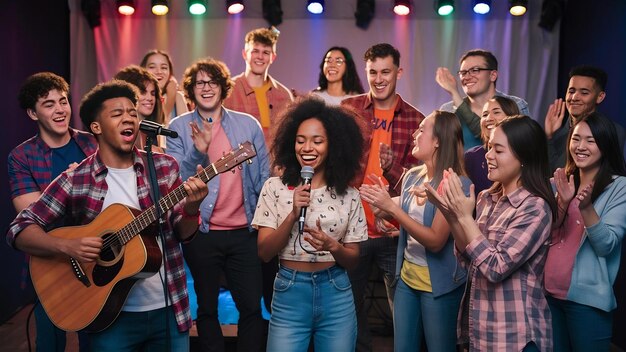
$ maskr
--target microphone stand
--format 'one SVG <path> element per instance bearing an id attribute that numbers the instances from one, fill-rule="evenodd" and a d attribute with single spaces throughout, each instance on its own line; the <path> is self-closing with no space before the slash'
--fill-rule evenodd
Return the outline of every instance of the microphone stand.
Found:
<path id="1" fill-rule="evenodd" d="M 163 284 L 165 303 L 165 321 L 166 341 L 167 351 L 170 351 L 171 347 L 171 340 L 169 326 L 169 311 L 168 298 L 167 271 L 166 240 L 163 231 L 163 227 L 164 219 L 162 219 L 162 210 L 159 202 L 161 198 L 153 157 L 152 146 L 156 146 L 157 134 L 144 132 L 146 135 L 146 141 L 144 147 L 146 154 L 149 174 L 149 178 L 152 198 L 155 205 L 155 213 L 157 221 L 158 236 L 160 237 L 162 248 L 162 252 L 164 271 L 164 279 Z"/>

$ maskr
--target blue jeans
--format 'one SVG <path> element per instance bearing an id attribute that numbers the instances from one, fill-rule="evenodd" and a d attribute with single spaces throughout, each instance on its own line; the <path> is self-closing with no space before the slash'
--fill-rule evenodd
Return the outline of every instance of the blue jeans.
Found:
<path id="1" fill-rule="evenodd" d="M 547 296 L 547 300 L 552 314 L 552 318 L 554 349 L 555 352 L 566 351 L 609 351 L 611 343 L 613 312 L 606 312 L 596 308 L 566 300 L 557 299 L 551 296 Z"/>
<path id="2" fill-rule="evenodd" d="M 435 298 L 432 293 L 416 290 L 408 286 L 401 278 L 395 287 L 394 308 L 394 341 L 395 351 L 420 351 L 424 336 L 428 351 L 433 352 L 445 351 L 456 352 L 457 334 L 456 328 L 459 309 L 464 289 L 463 285 L 450 292 Z"/>
<path id="3" fill-rule="evenodd" d="M 371 238 L 365 241 L 359 243 L 359 263 L 357 267 L 349 272 L 354 299 L 358 325 L 357 343 L 356 350 L 360 352 L 372 351 L 371 338 L 369 331 L 368 320 L 368 312 L 364 307 L 366 288 L 373 263 L 375 262 L 382 272 L 386 290 L 389 306 L 393 314 L 393 305 L 395 282 L 395 273 L 396 255 L 398 244 L 398 237 L 380 237 L 378 238 Z"/>
<path id="4" fill-rule="evenodd" d="M 100 332 L 89 334 L 91 350 L 95 352 L 119 352 L 154 351 L 189 352 L 189 340 L 188 331 L 182 333 L 178 331 L 173 309 L 170 307 L 144 312 L 126 312 L 122 311 L 118 317 L 111 326 Z M 169 311 L 169 322 L 170 345 L 168 350 L 165 325 L 167 308 Z"/>
<path id="5" fill-rule="evenodd" d="M 303 272 L 292 270 L 281 265 L 277 274 L 274 285 L 274 295 L 272 303 L 272 314 L 270 319 L 267 351 L 296 352 L 306 352 L 312 335 L 316 351 L 353 351 L 355 346 L 357 327 L 353 298 L 350 282 L 345 269 L 335 266 L 328 269 L 315 272 Z"/>

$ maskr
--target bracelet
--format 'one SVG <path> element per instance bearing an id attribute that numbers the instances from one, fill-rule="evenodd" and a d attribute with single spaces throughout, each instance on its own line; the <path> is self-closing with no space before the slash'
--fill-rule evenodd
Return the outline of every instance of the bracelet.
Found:
<path id="1" fill-rule="evenodd" d="M 184 207 L 182 207 L 182 217 L 185 219 L 196 219 L 199 217 L 200 213 L 199 209 L 195 214 L 191 214 L 187 213 Z"/>

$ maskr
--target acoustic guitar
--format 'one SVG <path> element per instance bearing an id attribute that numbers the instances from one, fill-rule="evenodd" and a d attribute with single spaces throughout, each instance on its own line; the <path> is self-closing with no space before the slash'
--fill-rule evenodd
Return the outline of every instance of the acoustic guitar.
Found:
<path id="1" fill-rule="evenodd" d="M 105 209 L 89 225 L 64 227 L 50 231 L 47 235 L 70 239 L 99 236 L 103 238 L 103 244 L 99 258 L 95 262 L 81 263 L 68 256 L 30 257 L 30 272 L 34 287 L 43 307 L 53 323 L 61 329 L 68 331 L 84 330 L 94 332 L 103 330 L 117 318 L 130 290 L 136 281 L 153 275 L 159 271 L 161 264 L 161 251 L 150 225 L 156 222 L 156 210 L 155 205 L 141 212 L 121 204 L 113 204 Z M 227 171 L 255 156 L 256 152 L 252 144 L 248 140 L 194 176 L 206 183 L 220 173 Z M 158 201 L 162 215 L 186 197 L 186 193 L 182 184 Z"/>

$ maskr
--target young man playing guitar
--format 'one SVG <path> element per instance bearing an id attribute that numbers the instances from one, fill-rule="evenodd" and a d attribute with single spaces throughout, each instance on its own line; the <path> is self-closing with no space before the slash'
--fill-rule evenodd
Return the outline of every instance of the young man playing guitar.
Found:
<path id="1" fill-rule="evenodd" d="M 111 243 L 112 236 L 100 236 L 103 232 L 124 229 L 125 223 L 116 224 L 125 212 L 107 216 L 108 206 L 114 209 L 122 204 L 135 209 L 154 209 L 150 190 L 146 154 L 133 146 L 140 131 L 136 108 L 137 92 L 130 84 L 118 80 L 97 85 L 86 95 L 81 103 L 80 114 L 83 124 L 97 137 L 98 151 L 88 157 L 73 170 L 64 172 L 50 184 L 37 201 L 19 213 L 11 225 L 7 237 L 9 244 L 33 256 L 31 272 L 35 258 L 58 258 L 61 268 L 72 267 L 75 276 L 45 285 L 35 285 L 38 295 L 42 296 L 62 290 L 63 286 L 78 284 L 87 288 L 80 298 L 60 299 L 61 302 L 70 301 L 69 312 L 54 312 L 58 305 L 42 302 L 52 321 L 59 326 L 60 316 L 85 314 L 91 307 L 90 298 L 99 296 L 98 287 L 107 287 L 110 278 L 85 269 L 104 268 L 108 264 L 103 256 L 106 249 L 116 257 L 113 265 L 103 270 L 115 271 L 120 266 L 122 271 L 131 263 L 155 248 L 160 256 L 161 239 L 155 240 L 156 231 L 142 231 L 141 236 L 129 235 L 126 242 Z M 155 262 L 149 253 L 146 262 L 154 262 L 151 273 L 139 274 L 106 292 L 110 301 L 118 302 L 122 313 L 111 312 L 109 302 L 96 312 L 112 318 L 101 325 L 77 326 L 76 329 L 103 330 L 90 334 L 91 348 L 95 351 L 108 351 L 165 350 L 170 339 L 170 351 L 185 351 L 189 349 L 188 331 L 192 324 L 186 287 L 186 281 L 180 242 L 190 240 L 198 227 L 199 206 L 208 192 L 206 182 L 195 176 L 182 183 L 176 161 L 166 154 L 154 154 L 154 160 L 160 193 L 166 195 L 173 191 L 180 193 L 184 201 L 164 209 L 162 225 L 165 248 L 165 266 L 158 256 Z M 82 225 L 74 236 L 60 237 L 46 233 L 53 227 L 60 226 Z M 104 223 L 100 232 L 89 230 L 93 219 Z M 116 297 L 120 287 L 129 289 L 128 296 Z M 44 276 L 55 276 L 56 266 Z M 167 281 L 167 293 L 163 288 L 163 281 Z"/>

